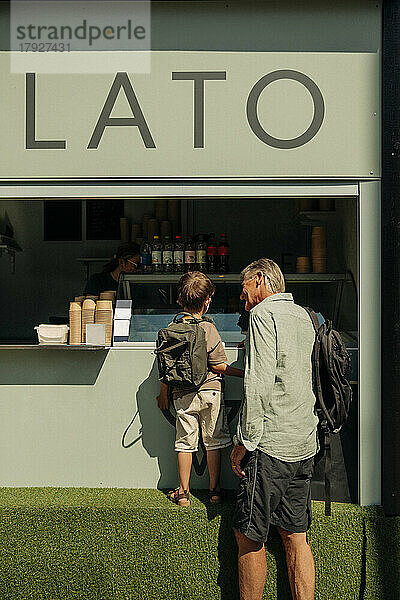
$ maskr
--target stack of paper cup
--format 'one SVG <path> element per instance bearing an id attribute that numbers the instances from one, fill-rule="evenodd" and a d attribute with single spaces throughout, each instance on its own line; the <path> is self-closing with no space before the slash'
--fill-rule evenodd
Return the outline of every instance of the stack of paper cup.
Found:
<path id="1" fill-rule="evenodd" d="M 85 300 L 85 296 L 76 296 L 74 299 L 74 301 L 80 303 L 80 304 Z"/>
<path id="2" fill-rule="evenodd" d="M 105 324 L 105 340 L 106 346 L 111 346 L 112 334 L 113 316 L 112 301 L 108 300 L 98 300 L 96 304 L 95 319 L 95 323 L 101 323 Z"/>
<path id="3" fill-rule="evenodd" d="M 167 199 L 157 199 L 156 204 L 156 219 L 160 222 L 166 220 L 167 220 L 168 216 L 167 215 L 168 203 Z"/>
<path id="4" fill-rule="evenodd" d="M 314 207 L 314 203 L 312 198 L 301 198 L 299 201 L 300 207 L 300 211 L 312 211 Z"/>
<path id="5" fill-rule="evenodd" d="M 310 271 L 310 264 L 309 257 L 307 256 L 299 256 L 298 258 L 297 256 L 296 267 L 296 272 L 299 273 L 309 273 Z"/>
<path id="6" fill-rule="evenodd" d="M 173 237 L 180 233 L 180 221 L 181 207 L 181 203 L 179 199 L 168 199 L 168 219 L 172 225 L 172 229 Z"/>
<path id="7" fill-rule="evenodd" d="M 163 241 L 164 241 L 166 235 L 171 236 L 172 234 L 172 227 L 170 222 L 166 220 L 165 220 L 161 222 L 161 237 Z"/>
<path id="8" fill-rule="evenodd" d="M 152 243 L 155 235 L 159 235 L 159 224 L 157 220 L 155 219 L 149 219 L 148 224 L 148 241 Z"/>
<path id="9" fill-rule="evenodd" d="M 86 343 L 86 324 L 94 324 L 95 313 L 95 309 L 96 305 L 94 301 L 90 299 L 86 299 L 83 303 L 82 314 L 82 343 Z"/>
<path id="10" fill-rule="evenodd" d="M 335 209 L 335 200 L 334 198 L 324 197 L 319 200 L 319 210 L 322 211 L 334 211 Z"/>
<path id="11" fill-rule="evenodd" d="M 98 300 L 98 296 L 96 295 L 86 295 L 87 296 L 84 298 L 88 299 L 92 299 L 90 300 L 96 301 Z"/>
<path id="12" fill-rule="evenodd" d="M 81 305 L 77 302 L 70 302 L 69 315 L 69 322 L 70 332 L 69 345 L 81 345 L 81 318 L 82 312 Z"/>
<path id="13" fill-rule="evenodd" d="M 121 242 L 125 243 L 129 242 L 129 222 L 128 218 L 124 217 L 121 217 L 120 220 Z"/>
<path id="14" fill-rule="evenodd" d="M 143 238 L 149 240 L 148 233 L 148 223 L 150 219 L 154 218 L 153 215 L 149 214 L 150 213 L 146 213 L 143 215 L 142 222 L 142 226 Z"/>
<path id="15" fill-rule="evenodd" d="M 138 238 L 142 237 L 141 236 L 141 233 L 142 227 L 140 223 L 134 223 L 132 224 L 131 235 L 131 241 L 137 243 Z"/>
<path id="16" fill-rule="evenodd" d="M 325 273 L 326 271 L 327 260 L 326 257 L 326 239 L 325 228 L 322 226 L 317 226 L 312 228 L 312 254 L 313 272 L 318 273 Z"/>
<path id="17" fill-rule="evenodd" d="M 104 291 L 100 293 L 100 300 L 110 300 L 113 304 L 115 303 L 116 291 L 114 290 L 107 290 L 109 291 Z"/>

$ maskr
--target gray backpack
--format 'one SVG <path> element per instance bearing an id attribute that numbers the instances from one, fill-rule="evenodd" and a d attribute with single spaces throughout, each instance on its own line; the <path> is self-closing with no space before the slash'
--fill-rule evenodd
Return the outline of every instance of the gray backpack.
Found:
<path id="1" fill-rule="evenodd" d="M 180 388 L 188 388 L 199 387 L 205 380 L 207 376 L 207 352 L 204 328 L 200 327 L 200 322 L 211 320 L 206 318 L 199 319 L 195 318 L 189 313 L 182 312 L 177 314 L 171 324 L 158 332 L 155 354 L 157 355 L 159 378 L 161 382 Z M 189 315 L 192 319 L 183 321 L 183 315 Z"/>

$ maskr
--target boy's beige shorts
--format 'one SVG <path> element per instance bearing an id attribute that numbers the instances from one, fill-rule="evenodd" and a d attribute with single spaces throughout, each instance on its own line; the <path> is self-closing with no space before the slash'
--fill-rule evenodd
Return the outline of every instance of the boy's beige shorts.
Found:
<path id="1" fill-rule="evenodd" d="M 203 391 L 192 392 L 180 397 L 174 399 L 174 405 L 176 412 L 176 433 L 175 450 L 185 452 L 194 452 L 198 451 L 199 433 L 201 427 L 203 441 L 207 450 L 214 450 L 228 447 L 231 443 L 231 437 L 229 431 L 222 393 L 220 391 L 209 390 Z"/>

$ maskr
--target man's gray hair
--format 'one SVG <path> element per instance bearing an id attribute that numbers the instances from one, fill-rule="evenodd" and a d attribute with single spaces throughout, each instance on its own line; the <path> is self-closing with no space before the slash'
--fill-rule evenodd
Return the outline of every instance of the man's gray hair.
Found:
<path id="1" fill-rule="evenodd" d="M 248 279 L 253 279 L 260 271 L 266 279 L 266 286 L 268 284 L 272 293 L 281 293 L 285 292 L 285 281 L 281 270 L 275 262 L 267 258 L 262 258 L 249 264 L 241 273 L 241 281 Z"/>

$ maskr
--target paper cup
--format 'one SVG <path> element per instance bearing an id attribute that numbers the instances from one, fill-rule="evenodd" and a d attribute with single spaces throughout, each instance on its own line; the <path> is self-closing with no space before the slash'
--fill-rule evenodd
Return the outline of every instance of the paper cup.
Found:
<path id="1" fill-rule="evenodd" d="M 76 302 L 70 302 L 69 312 L 81 312 L 81 307 L 80 303 Z"/>
<path id="2" fill-rule="evenodd" d="M 314 249 L 313 247 L 312 252 L 312 259 L 326 259 L 326 248 L 322 249 Z"/>
<path id="3" fill-rule="evenodd" d="M 159 235 L 159 224 L 157 220 L 155 219 L 149 219 L 148 224 L 148 239 L 152 244 L 155 235 Z"/>
<path id="4" fill-rule="evenodd" d="M 157 199 L 156 204 L 156 219 L 161 222 L 162 221 L 167 220 L 168 215 L 167 214 L 167 208 L 168 206 L 167 199 Z"/>
<path id="5" fill-rule="evenodd" d="M 333 198 L 323 198 L 319 199 L 319 210 L 322 211 L 334 211 L 335 209 L 335 199 Z"/>
<path id="6" fill-rule="evenodd" d="M 112 312 L 112 301 L 110 300 L 98 300 L 96 303 L 96 309 L 99 310 L 99 309 L 106 310 L 111 310 Z"/>
<path id="7" fill-rule="evenodd" d="M 306 273 L 310 272 L 310 261 L 308 256 L 304 257 L 305 256 L 299 256 L 301 257 L 297 257 L 296 266 L 296 272 L 299 273 Z"/>
<path id="8" fill-rule="evenodd" d="M 141 235 L 142 227 L 140 223 L 134 223 L 132 224 L 131 235 L 131 240 L 135 242 L 137 242 L 137 238 L 141 237 Z"/>
<path id="9" fill-rule="evenodd" d="M 154 218 L 154 215 L 153 215 L 146 213 L 143 215 L 142 222 L 142 226 L 143 238 L 149 239 L 148 234 L 148 224 L 149 220 Z"/>
<path id="10" fill-rule="evenodd" d="M 120 221 L 121 242 L 125 243 L 129 242 L 129 222 L 128 218 L 124 217 L 120 217 Z"/>
<path id="11" fill-rule="evenodd" d="M 300 210 L 303 211 L 312 211 L 313 209 L 313 199 L 311 198 L 301 198 L 300 201 Z"/>
<path id="12" fill-rule="evenodd" d="M 93 310 L 94 312 L 96 305 L 94 301 L 94 300 L 87 298 L 89 299 L 84 300 L 83 305 L 83 310 Z"/>
<path id="13" fill-rule="evenodd" d="M 313 272 L 316 273 L 325 273 L 327 268 L 327 263 L 326 259 L 313 259 L 312 263 L 313 265 Z"/>

